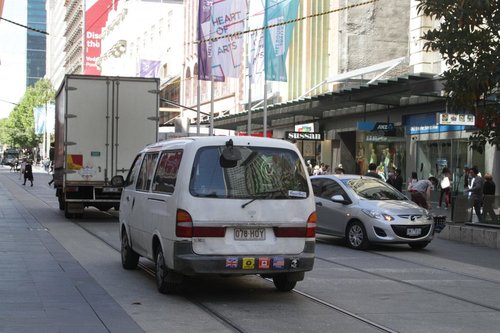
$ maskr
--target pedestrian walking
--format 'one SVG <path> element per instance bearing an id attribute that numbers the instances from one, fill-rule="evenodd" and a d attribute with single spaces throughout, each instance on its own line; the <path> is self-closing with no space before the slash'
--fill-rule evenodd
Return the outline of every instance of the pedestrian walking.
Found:
<path id="1" fill-rule="evenodd" d="M 20 163 L 20 168 L 19 179 L 22 179 L 20 178 L 25 176 L 24 175 L 25 169 L 27 162 L 26 158 L 23 158 L 21 164 Z"/>
<path id="2" fill-rule="evenodd" d="M 31 182 L 31 186 L 33 186 L 33 177 L 32 166 L 31 161 L 27 161 L 27 162 L 25 166 L 24 177 L 24 181 L 23 185 L 26 185 L 26 181 L 28 180 Z"/>
<path id="3" fill-rule="evenodd" d="M 434 177 L 430 177 L 427 179 L 423 179 L 413 183 L 411 190 L 409 190 L 411 196 L 411 200 L 420 206 L 428 210 L 432 209 L 431 208 L 431 191 L 433 187 L 437 186 L 438 180 Z"/>
<path id="4" fill-rule="evenodd" d="M 415 172 L 412 172 L 411 176 L 408 180 L 407 189 L 409 191 L 411 191 L 412 188 L 415 183 L 419 181 L 418 180 L 417 172 L 413 171 Z"/>
<path id="5" fill-rule="evenodd" d="M 477 167 L 473 166 L 469 171 L 470 177 L 472 178 L 470 188 L 465 189 L 464 193 L 469 192 L 469 198 L 472 202 L 472 205 L 477 217 L 479 222 L 483 222 L 482 214 L 481 209 L 483 198 L 484 183 L 484 179 L 480 176 Z M 472 213 L 471 215 L 471 223 L 472 221 Z"/>
<path id="6" fill-rule="evenodd" d="M 393 167 L 391 167 L 391 171 L 389 172 L 388 177 L 387 183 L 388 183 L 398 190 L 398 191 L 402 192 L 403 179 L 401 175 L 401 170 Z"/>
<path id="7" fill-rule="evenodd" d="M 494 208 L 496 187 L 491 173 L 485 173 L 484 177 L 485 183 L 484 181 L 483 193 L 484 197 L 483 198 L 483 219 L 486 220 L 487 216 L 490 216 L 492 222 L 497 222 L 498 218 L 496 214 Z"/>
<path id="8" fill-rule="evenodd" d="M 449 207 L 451 195 L 451 181 L 452 177 L 449 168 L 445 167 L 444 167 L 441 174 L 441 178 L 440 185 L 441 189 L 440 194 L 439 205 L 440 209 L 442 207 L 443 197 L 445 198 L 445 209 L 448 209 Z"/>

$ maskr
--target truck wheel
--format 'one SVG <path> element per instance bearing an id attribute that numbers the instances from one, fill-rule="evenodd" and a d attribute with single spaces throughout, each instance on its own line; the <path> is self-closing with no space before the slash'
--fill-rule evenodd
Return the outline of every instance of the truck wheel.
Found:
<path id="1" fill-rule="evenodd" d="M 56 196 L 58 197 L 59 209 L 61 210 L 65 210 L 65 202 L 62 191 L 59 189 L 57 190 L 56 191 Z"/>
<path id="2" fill-rule="evenodd" d="M 129 270 L 135 269 L 137 267 L 139 260 L 139 256 L 131 247 L 129 243 L 127 234 L 125 230 L 122 232 L 121 243 L 121 259 L 123 268 Z"/>
<path id="3" fill-rule="evenodd" d="M 296 285 L 297 281 L 289 281 L 287 275 L 288 274 L 278 274 L 273 276 L 273 282 L 277 290 L 283 292 L 287 292 L 292 290 Z"/>
<path id="4" fill-rule="evenodd" d="M 74 214 L 70 213 L 69 214 L 69 210 L 68 203 L 64 203 L 64 214 L 65 218 L 69 218 L 68 219 L 73 217 L 72 215 Z"/>
<path id="5" fill-rule="evenodd" d="M 167 294 L 175 294 L 178 288 L 178 283 L 174 283 L 170 281 L 168 276 L 170 271 L 166 265 L 165 260 L 161 246 L 158 246 L 156 257 L 156 280 L 157 288 L 160 293 Z"/>

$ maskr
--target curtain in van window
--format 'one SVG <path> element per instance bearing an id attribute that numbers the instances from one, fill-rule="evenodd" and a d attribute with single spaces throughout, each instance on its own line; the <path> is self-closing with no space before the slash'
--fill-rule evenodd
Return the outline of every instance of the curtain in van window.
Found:
<path id="1" fill-rule="evenodd" d="M 153 177 L 155 164 L 158 157 L 158 153 L 149 153 L 144 156 L 143 162 L 140 169 L 137 183 L 136 188 L 138 190 L 148 191 L 150 187 Z"/>
<path id="2" fill-rule="evenodd" d="M 162 155 L 158 164 L 156 172 L 153 183 L 152 191 L 157 192 L 169 193 L 173 193 L 175 188 L 176 180 L 180 164 L 182 157 L 182 151 L 165 151 Z"/>

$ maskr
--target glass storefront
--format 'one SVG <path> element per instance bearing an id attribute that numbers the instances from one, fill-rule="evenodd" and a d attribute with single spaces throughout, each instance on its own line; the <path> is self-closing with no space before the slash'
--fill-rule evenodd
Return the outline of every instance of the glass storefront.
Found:
<path id="1" fill-rule="evenodd" d="M 453 193 L 463 192 L 464 187 L 467 180 L 464 174 L 464 167 L 468 167 L 477 166 L 479 170 L 484 172 L 484 155 L 470 150 L 468 144 L 468 139 L 463 138 L 461 139 L 449 139 L 422 141 L 417 143 L 417 169 L 416 171 L 419 179 L 426 178 L 433 176 L 439 178 L 444 167 L 449 168 L 452 175 Z"/>
<path id="2" fill-rule="evenodd" d="M 360 132 L 357 139 L 356 150 L 356 173 L 362 175 L 367 173 L 369 163 L 375 163 L 377 166 L 377 173 L 387 179 L 389 168 L 394 167 L 402 170 L 403 179 L 405 179 L 406 160 L 405 143 L 404 137 L 393 137 L 369 134 Z"/>

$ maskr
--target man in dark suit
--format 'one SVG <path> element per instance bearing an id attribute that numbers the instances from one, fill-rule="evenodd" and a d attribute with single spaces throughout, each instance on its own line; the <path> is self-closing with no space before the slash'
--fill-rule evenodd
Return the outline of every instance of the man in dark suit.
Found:
<path id="1" fill-rule="evenodd" d="M 368 167 L 368 172 L 364 175 L 367 176 L 377 178 L 383 180 L 384 180 L 376 171 L 377 165 L 374 163 L 370 163 Z"/>
<path id="2" fill-rule="evenodd" d="M 475 210 L 479 222 L 483 222 L 481 210 L 482 203 L 483 197 L 484 179 L 480 176 L 477 167 L 472 167 L 469 171 L 469 173 L 472 178 L 471 184 L 469 188 L 463 192 L 469 192 L 469 199 L 472 201 L 474 210 Z M 472 221 L 472 215 L 471 218 Z"/>

